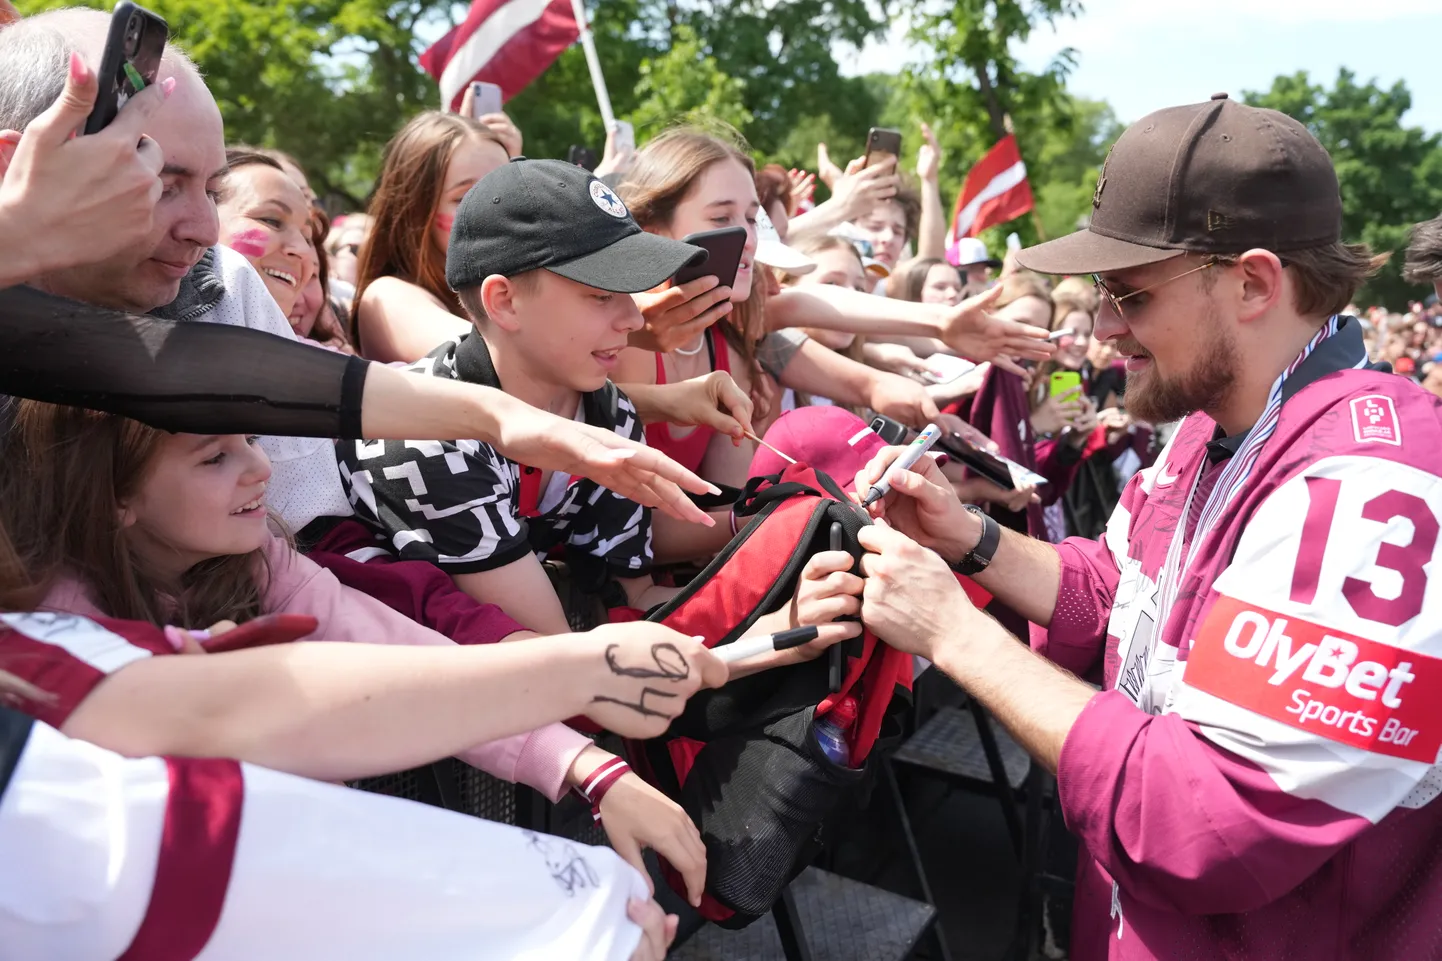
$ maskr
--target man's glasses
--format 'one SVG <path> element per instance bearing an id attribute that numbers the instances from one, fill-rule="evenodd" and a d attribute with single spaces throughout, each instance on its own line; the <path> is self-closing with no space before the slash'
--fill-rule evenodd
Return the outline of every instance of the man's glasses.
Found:
<path id="1" fill-rule="evenodd" d="M 1110 290 L 1099 274 L 1091 274 L 1091 280 L 1098 294 L 1119 319 L 1125 320 L 1121 305 L 1124 301 L 1153 290 L 1187 276 L 1218 265 L 1219 261 L 1213 259 L 1201 265 L 1146 287 L 1119 296 Z"/>

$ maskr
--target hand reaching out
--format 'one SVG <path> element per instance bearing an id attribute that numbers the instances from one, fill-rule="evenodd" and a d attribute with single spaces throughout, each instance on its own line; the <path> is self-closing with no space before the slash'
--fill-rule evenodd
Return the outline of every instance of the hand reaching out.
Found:
<path id="1" fill-rule="evenodd" d="M 989 361 L 1001 368 L 1022 376 L 1026 373 L 1015 361 L 1024 359 L 1041 360 L 1050 357 L 1055 351 L 1055 346 L 1047 341 L 1048 330 L 995 316 L 988 311 L 1002 292 L 999 284 L 955 306 L 943 309 L 938 337 L 954 351 L 975 362 Z"/>
<path id="2" fill-rule="evenodd" d="M 918 152 L 917 166 L 916 171 L 918 178 L 925 183 L 937 183 L 942 156 L 938 141 L 928 123 L 921 123 L 921 130 L 924 141 Z"/>
<path id="3" fill-rule="evenodd" d="M 834 190 L 837 182 L 843 174 L 841 168 L 830 159 L 828 147 L 825 143 L 819 143 L 817 147 L 817 177 L 830 189 Z"/>
<path id="4" fill-rule="evenodd" d="M 702 688 L 720 687 L 728 678 L 727 666 L 713 655 L 700 641 L 658 624 L 641 621 L 604 625 L 577 637 L 575 642 L 588 645 L 595 650 L 594 686 L 586 716 L 608 730 L 629 737 L 641 739 L 658 736 L 684 711 L 688 698 Z"/>
<path id="5" fill-rule="evenodd" d="M 633 146 L 618 147 L 616 141 L 619 127 L 613 125 L 607 132 L 602 160 L 594 170 L 595 177 L 602 178 L 610 174 L 624 175 L 634 165 L 636 153 Z"/>
<path id="6" fill-rule="evenodd" d="M 793 216 L 805 205 L 813 199 L 816 179 L 814 174 L 803 170 L 791 169 L 788 173 L 791 203 L 787 214 Z"/>
<path id="7" fill-rule="evenodd" d="M 684 878 L 689 903 L 698 907 L 705 886 L 706 852 L 698 829 L 683 809 L 634 773 L 627 773 L 613 783 L 600 802 L 601 822 L 613 849 L 650 881 L 643 857 L 643 849 L 650 848 L 666 859 Z"/>

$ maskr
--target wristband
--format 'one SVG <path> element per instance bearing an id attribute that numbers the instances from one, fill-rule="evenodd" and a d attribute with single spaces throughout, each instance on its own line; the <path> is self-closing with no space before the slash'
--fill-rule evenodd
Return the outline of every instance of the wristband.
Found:
<path id="1" fill-rule="evenodd" d="M 574 790 L 590 804 L 594 822 L 601 822 L 600 805 L 605 795 L 616 782 L 632 770 L 626 761 L 618 757 L 614 757 L 601 765 L 579 785 Z"/>
<path id="2" fill-rule="evenodd" d="M 967 504 L 964 508 L 978 517 L 982 524 L 982 534 L 977 544 L 953 569 L 963 575 L 972 576 L 985 570 L 991 562 L 1000 540 L 1000 525 L 977 505 Z"/>

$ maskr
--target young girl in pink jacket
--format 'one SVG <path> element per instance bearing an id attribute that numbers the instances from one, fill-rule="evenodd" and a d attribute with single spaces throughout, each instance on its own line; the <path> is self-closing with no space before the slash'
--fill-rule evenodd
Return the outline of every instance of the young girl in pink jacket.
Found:
<path id="1" fill-rule="evenodd" d="M 1 516 L 34 580 L 46 588 L 42 606 L 51 610 L 188 627 L 243 621 L 268 613 L 309 614 L 319 619 L 318 640 L 454 647 L 454 642 L 349 587 L 293 549 L 268 516 L 264 500 L 271 464 L 252 436 L 169 434 L 125 418 L 19 400 L 7 447 Z M 706 858 L 698 831 L 680 807 L 630 773 L 605 776 L 623 767 L 618 760 L 563 724 L 551 724 L 520 735 L 473 746 L 456 756 L 498 777 L 531 785 L 555 802 L 568 786 L 608 782 L 603 797 L 592 796 L 613 846 L 641 870 L 640 848 L 651 846 L 686 873 L 692 895 L 700 897 Z M 135 705 L 115 704 L 105 718 L 86 717 L 86 738 L 121 752 L 135 753 L 136 743 L 107 743 L 107 733 L 134 726 Z M 73 668 L 108 670 L 104 654 L 69 651 L 64 656 L 91 660 Z M 314 770 L 292 768 L 292 773 L 334 779 L 335 773 L 319 758 Z"/>

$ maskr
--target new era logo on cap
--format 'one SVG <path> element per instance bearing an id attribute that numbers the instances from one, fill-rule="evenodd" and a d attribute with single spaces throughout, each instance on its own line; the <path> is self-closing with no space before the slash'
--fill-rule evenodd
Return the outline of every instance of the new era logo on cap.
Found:
<path id="1" fill-rule="evenodd" d="M 446 264 L 447 283 L 455 290 L 476 286 L 492 275 L 512 277 L 541 268 L 600 290 L 631 293 L 657 288 L 683 266 L 706 258 L 706 250 L 641 230 L 615 191 L 581 167 L 559 161 L 519 158 L 487 175 L 465 195 L 454 218 Z"/>

